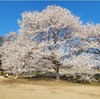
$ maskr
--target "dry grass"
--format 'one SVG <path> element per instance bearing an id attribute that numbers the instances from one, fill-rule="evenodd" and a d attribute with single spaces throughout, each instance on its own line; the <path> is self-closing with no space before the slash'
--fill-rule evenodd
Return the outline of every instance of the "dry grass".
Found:
<path id="1" fill-rule="evenodd" d="M 25 81 L 25 83 L 26 84 L 20 83 L 18 83 L 18 80 L 14 81 L 15 80 L 9 80 L 7 77 L 7 79 L 3 77 L 0 77 L 0 99 L 100 99 L 100 87 L 98 86 L 90 86 L 79 84 L 75 84 L 63 82 L 59 81 L 61 82 L 51 81 L 34 81 L 32 82 L 31 80 L 30 84 L 27 84 L 26 82 L 28 81 L 24 80 L 21 82 Z M 15 82 L 17 83 L 14 83 Z"/>

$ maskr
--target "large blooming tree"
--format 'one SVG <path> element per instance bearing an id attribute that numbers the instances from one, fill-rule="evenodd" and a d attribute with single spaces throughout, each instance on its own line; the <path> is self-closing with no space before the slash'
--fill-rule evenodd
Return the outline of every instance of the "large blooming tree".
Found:
<path id="1" fill-rule="evenodd" d="M 52 65 L 56 72 L 56 78 L 59 79 L 59 67 L 63 65 L 63 60 L 67 55 L 67 48 L 68 50 L 72 39 L 74 39 L 73 34 L 79 32 L 80 32 L 82 26 L 81 25 L 81 21 L 80 23 L 79 17 L 74 16 L 69 10 L 62 8 L 58 6 L 49 6 L 41 12 L 26 12 L 22 14 L 22 18 L 21 22 L 19 19 L 20 28 L 21 26 L 19 33 L 20 31 L 20 35 L 25 39 L 25 38 L 32 39 L 38 43 L 37 48 L 38 46 L 38 54 L 41 58 L 39 59 L 47 61 L 48 60 L 52 62 Z M 71 52 L 70 53 L 71 55 Z"/>
<path id="2" fill-rule="evenodd" d="M 41 12 L 24 12 L 22 15 L 22 19 L 18 20 L 20 28 L 18 34 L 14 33 L 11 33 L 5 36 L 5 42 L 3 45 L 2 56 L 2 67 L 5 69 L 11 68 L 16 74 L 18 73 L 27 72 L 29 68 L 33 69 L 34 70 L 39 69 L 43 69 L 44 66 L 45 67 L 49 68 L 53 67 L 56 72 L 56 79 L 60 79 L 59 75 L 59 71 L 60 67 L 65 65 L 69 63 L 75 66 L 75 68 L 89 68 L 94 65 L 93 59 L 89 55 L 91 54 L 85 55 L 87 54 L 83 54 L 76 57 L 72 57 L 74 54 L 79 54 L 80 50 L 81 52 L 85 52 L 90 48 L 97 48 L 97 49 L 99 53 L 100 41 L 100 26 L 98 25 L 86 24 L 88 25 L 82 25 L 82 24 L 78 17 L 75 16 L 68 10 L 58 6 L 49 6 Z M 69 57 L 68 61 L 65 59 Z M 39 68 L 40 65 L 42 68 Z M 90 61 L 90 64 L 86 64 L 89 63 Z M 71 56 L 72 58 L 70 59 Z"/>

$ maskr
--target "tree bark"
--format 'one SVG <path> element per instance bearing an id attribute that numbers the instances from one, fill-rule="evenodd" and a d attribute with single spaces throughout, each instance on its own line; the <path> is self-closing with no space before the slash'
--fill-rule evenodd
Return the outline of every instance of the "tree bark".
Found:
<path id="1" fill-rule="evenodd" d="M 59 65 L 56 65 L 56 80 L 60 80 L 59 71 Z"/>
<path id="2" fill-rule="evenodd" d="M 2 76 L 4 74 L 2 70 L 1 73 Z"/>

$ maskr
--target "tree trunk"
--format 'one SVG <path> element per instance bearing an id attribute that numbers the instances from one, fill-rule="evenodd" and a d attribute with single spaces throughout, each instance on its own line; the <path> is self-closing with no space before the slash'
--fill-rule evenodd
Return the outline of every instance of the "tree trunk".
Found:
<path id="1" fill-rule="evenodd" d="M 59 65 L 56 65 L 56 80 L 60 80 L 59 71 Z"/>
<path id="2" fill-rule="evenodd" d="M 2 70 L 1 73 L 2 76 L 4 74 Z"/>

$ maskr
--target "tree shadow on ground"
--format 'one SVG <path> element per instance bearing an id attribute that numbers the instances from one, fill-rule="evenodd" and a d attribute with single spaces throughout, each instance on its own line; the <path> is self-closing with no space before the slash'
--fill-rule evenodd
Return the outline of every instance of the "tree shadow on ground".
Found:
<path id="1" fill-rule="evenodd" d="M 30 76 L 26 77 L 23 77 L 23 79 L 27 79 L 31 81 L 31 80 L 35 81 L 36 80 L 40 80 L 51 81 L 56 80 L 56 74 L 51 72 L 47 72 L 43 74 L 39 73 L 41 74 L 38 73 L 37 75 L 29 77 Z M 74 75 L 69 74 L 67 75 L 60 75 L 60 80 L 67 82 L 80 83 L 88 84 L 92 82 L 87 81 L 83 80 L 85 81 L 81 80 L 81 76 L 77 74 L 76 77 L 76 79 Z M 97 80 L 98 78 L 100 83 L 100 75 L 100 74 L 95 75 L 95 77 Z M 99 76 L 98 77 L 98 75 L 99 75 Z"/>
<path id="2" fill-rule="evenodd" d="M 52 80 L 56 80 L 56 74 L 52 72 L 47 72 L 43 74 L 39 73 L 41 74 L 38 73 L 38 74 L 34 76 L 29 76 L 31 77 L 27 76 L 29 77 L 20 77 L 24 79 L 35 80 L 47 80 L 51 81 Z M 64 75 L 60 75 L 60 80 L 69 81 L 75 80 L 74 79 L 72 75 L 68 76 Z"/>

